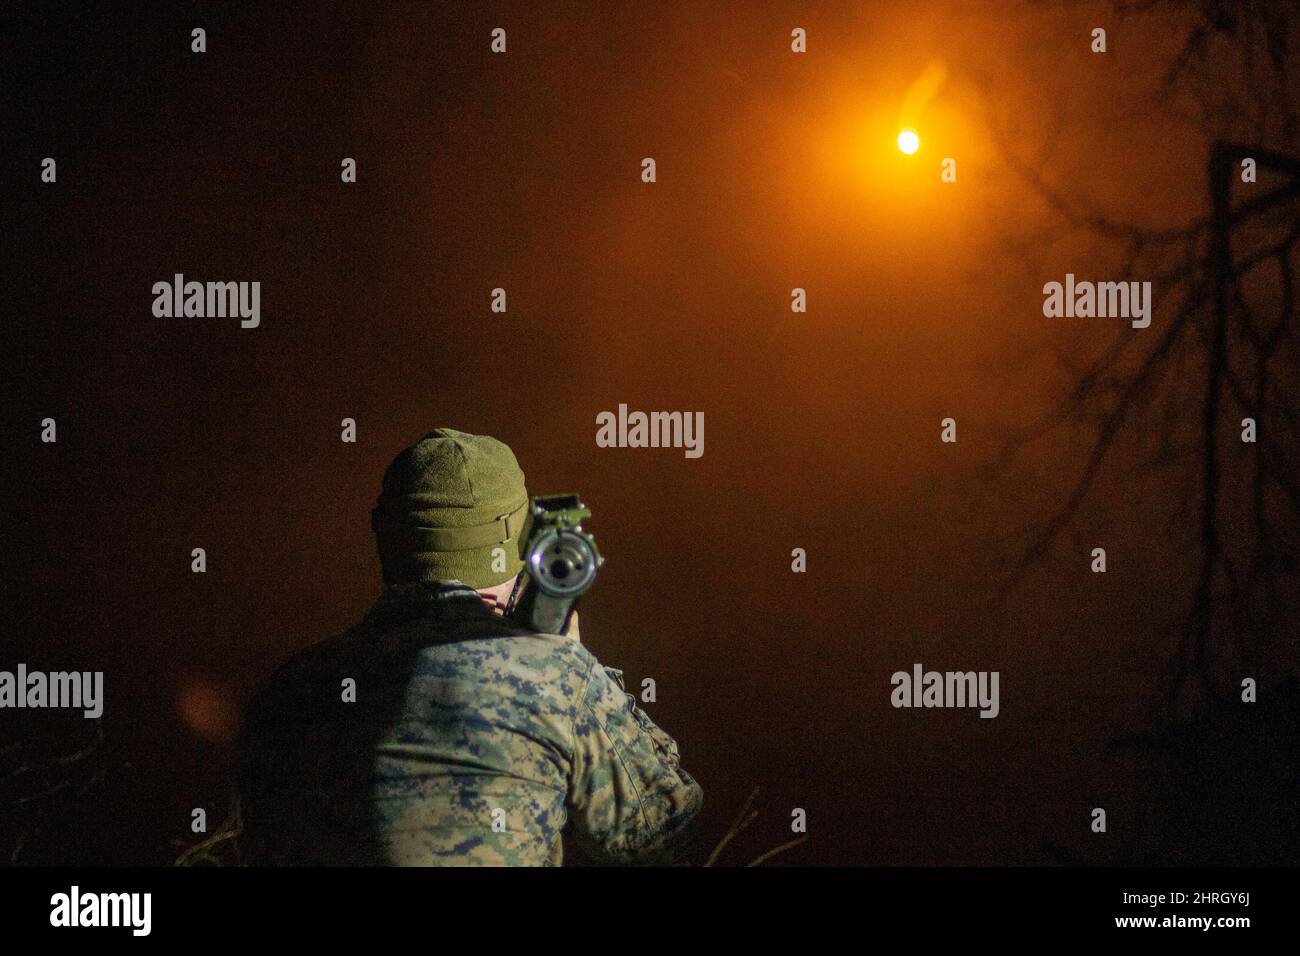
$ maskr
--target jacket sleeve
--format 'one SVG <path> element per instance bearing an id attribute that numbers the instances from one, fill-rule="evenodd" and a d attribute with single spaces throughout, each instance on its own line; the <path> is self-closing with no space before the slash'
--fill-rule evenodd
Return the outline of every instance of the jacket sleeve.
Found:
<path id="1" fill-rule="evenodd" d="M 577 709 L 573 728 L 574 752 L 568 804 L 571 829 L 586 850 L 612 862 L 631 862 L 657 854 L 702 808 L 702 788 L 680 767 L 677 744 L 636 707 L 632 696 L 624 692 L 621 671 L 595 664 Z"/>

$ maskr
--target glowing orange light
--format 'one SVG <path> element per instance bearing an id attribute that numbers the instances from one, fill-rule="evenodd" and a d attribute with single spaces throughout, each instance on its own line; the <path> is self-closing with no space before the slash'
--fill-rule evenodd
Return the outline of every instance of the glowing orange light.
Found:
<path id="1" fill-rule="evenodd" d="M 209 740 L 227 742 L 234 740 L 238 729 L 238 713 L 233 702 L 233 696 L 223 684 L 203 677 L 184 677 L 180 682 L 176 703 L 181 719 L 188 728 L 199 737 Z"/>
<path id="2" fill-rule="evenodd" d="M 898 148 L 905 154 L 910 155 L 914 154 L 919 148 L 919 137 L 915 130 L 909 127 L 904 129 L 898 134 L 897 141 Z"/>

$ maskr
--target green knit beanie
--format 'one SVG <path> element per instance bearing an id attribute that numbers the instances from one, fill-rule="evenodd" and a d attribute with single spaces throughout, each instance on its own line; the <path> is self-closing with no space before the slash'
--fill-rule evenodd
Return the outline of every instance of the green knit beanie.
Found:
<path id="1" fill-rule="evenodd" d="M 438 428 L 398 454 L 383 476 L 382 490 L 371 516 L 386 584 L 418 580 L 459 581 L 474 588 L 488 588 L 511 580 L 522 568 L 519 539 L 529 509 L 523 474 L 511 449 L 494 438 Z"/>

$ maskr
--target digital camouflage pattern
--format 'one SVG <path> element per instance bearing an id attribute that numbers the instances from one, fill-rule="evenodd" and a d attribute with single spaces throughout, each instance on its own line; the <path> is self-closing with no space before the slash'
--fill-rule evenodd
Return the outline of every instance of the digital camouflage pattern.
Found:
<path id="1" fill-rule="evenodd" d="M 698 813 L 702 789 L 680 766 L 677 746 L 624 692 L 621 672 L 604 666 L 575 638 L 522 631 L 493 613 L 468 586 L 416 582 L 389 587 L 360 625 L 299 655 L 275 673 L 248 710 L 241 747 L 240 784 L 250 858 L 256 863 L 334 865 L 557 865 L 562 861 L 561 831 L 565 828 L 593 857 L 612 863 L 650 859 Z M 355 680 L 355 702 L 344 702 L 344 680 Z"/>

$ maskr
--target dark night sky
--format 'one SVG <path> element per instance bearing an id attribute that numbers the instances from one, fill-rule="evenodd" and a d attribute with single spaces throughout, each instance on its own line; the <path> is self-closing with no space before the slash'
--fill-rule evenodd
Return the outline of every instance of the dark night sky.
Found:
<path id="1" fill-rule="evenodd" d="M 98 17 L 34 5 L 4 12 L 5 110 L 19 143 L 3 150 L 7 285 L 6 456 L 12 469 L 5 548 L 16 662 L 106 671 L 106 772 L 99 799 L 47 832 L 34 857 L 147 863 L 170 857 L 195 805 L 222 813 L 238 712 L 260 679 L 291 653 L 352 624 L 379 592 L 368 514 L 385 465 L 397 451 L 437 425 L 491 434 L 513 446 L 533 493 L 579 490 L 608 563 L 583 609 L 582 638 L 603 661 L 659 685 L 651 716 L 675 736 L 706 793 L 706 829 L 720 834 L 755 785 L 760 815 L 730 852 L 737 863 L 787 839 L 790 808 L 806 808 L 811 839 L 786 859 L 801 864 L 1041 863 L 1046 840 L 1103 861 L 1117 857 L 1142 773 L 1105 752 L 1107 738 L 1140 729 L 1187 602 L 1192 561 L 1177 508 L 1195 474 L 1147 472 L 1127 441 L 1055 547 L 1003 600 L 996 599 L 1031 525 L 1058 507 L 1087 455 L 1091 432 L 1069 428 L 1007 469 L 989 467 L 1013 429 L 1047 412 L 1085 360 L 1125 330 L 1121 321 L 1044 319 L 1040 286 L 1069 272 L 1116 278 L 1113 254 L 1087 236 L 1053 233 L 1049 211 L 1001 160 L 985 112 L 1010 129 L 1011 145 L 1053 182 L 1119 216 L 1163 226 L 1188 219 L 1202 203 L 1206 132 L 1175 108 L 1151 108 L 1150 82 L 1173 40 L 1155 20 L 1116 21 L 1106 5 L 813 4 L 354 5 L 160 11 L 126 7 Z M 1001 715 L 891 709 L 889 675 L 919 661 L 928 668 L 1001 671 Z M 150 287 L 178 272 L 198 280 L 260 280 L 262 326 L 246 331 L 233 319 L 155 319 Z M 705 412 L 705 453 L 595 448 L 595 415 L 618 407 Z M 919 121 L 923 150 L 909 159 L 891 147 L 901 103 L 928 63 L 938 59 L 951 75 Z M 1088 811 L 1113 806 L 1114 843 L 1088 845 Z M 1088 30 L 1110 26 L 1114 52 L 1089 54 Z M 1089 574 L 1087 553 L 1105 545 L 1111 571 Z M 958 184 L 939 183 L 941 156 L 958 158 Z M 492 27 L 508 29 L 509 54 L 488 53 Z M 808 55 L 788 51 L 791 27 L 808 29 Z M 39 184 L 42 157 L 58 159 L 58 185 Z M 792 287 L 808 289 L 808 315 L 789 313 Z M 190 548 L 207 548 L 209 572 L 189 573 Z M 943 417 L 959 420 L 957 445 L 938 442 Z M 44 416 L 58 419 L 57 445 L 37 441 Z M 507 288 L 509 314 L 488 311 L 493 287 Z M 358 159 L 358 183 L 339 183 L 343 156 Z M 191 27 L 207 29 L 208 53 L 189 52 Z M 656 157 L 659 182 L 639 181 L 641 157 Z M 807 548 L 808 573 L 790 573 L 791 548 Z M 339 442 L 341 418 L 357 419 L 359 442 Z"/>

